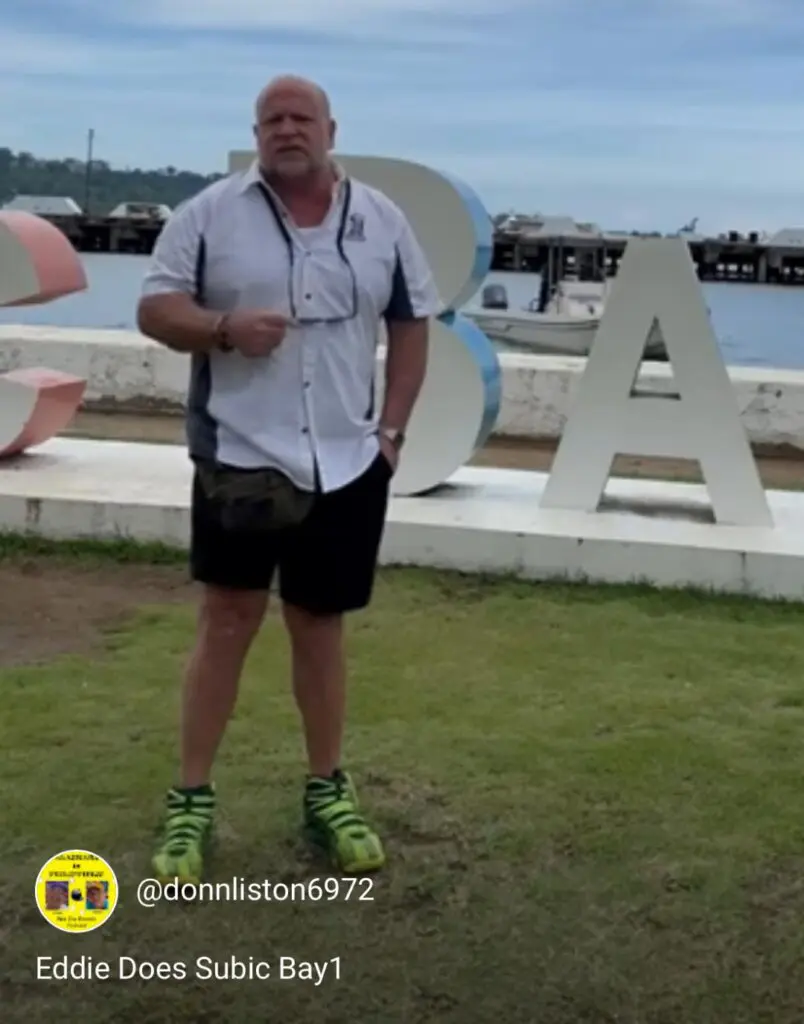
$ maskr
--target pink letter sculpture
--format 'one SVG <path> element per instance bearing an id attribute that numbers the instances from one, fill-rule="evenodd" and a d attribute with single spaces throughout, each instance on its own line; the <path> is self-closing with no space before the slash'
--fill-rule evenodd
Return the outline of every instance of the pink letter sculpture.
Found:
<path id="1" fill-rule="evenodd" d="M 85 289 L 87 282 L 80 258 L 64 234 L 44 219 L 25 212 L 0 210 L 0 307 L 42 304 Z M 0 376 L 0 459 L 19 454 L 28 448 L 45 442 L 70 424 L 82 400 L 87 384 L 86 380 L 69 374 L 42 368 L 16 369 Z"/>

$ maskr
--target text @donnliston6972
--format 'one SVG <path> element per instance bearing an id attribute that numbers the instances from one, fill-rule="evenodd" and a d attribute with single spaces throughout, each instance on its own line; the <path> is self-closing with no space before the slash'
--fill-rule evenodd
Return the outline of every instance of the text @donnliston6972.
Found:
<path id="1" fill-rule="evenodd" d="M 252 881 L 236 876 L 229 881 L 213 883 L 203 882 L 199 884 L 180 882 L 178 878 L 164 883 L 154 878 L 143 879 L 137 886 L 137 901 L 142 907 L 151 908 L 163 903 L 194 902 L 355 902 L 374 901 L 373 889 L 374 879 L 367 877 L 336 877 L 314 878 L 303 881 L 289 882 L 268 880 Z"/>
<path id="2" fill-rule="evenodd" d="M 342 977 L 341 957 L 337 956 L 326 960 L 306 960 L 291 956 L 279 956 L 264 960 L 256 956 L 215 958 L 208 956 L 200 956 L 190 961 L 181 960 L 165 961 L 145 960 L 123 955 L 113 960 L 102 960 L 90 956 L 83 955 L 75 957 L 38 956 L 36 960 L 36 980 L 56 982 L 110 980 L 125 981 L 180 981 L 189 979 L 207 981 L 295 981 L 309 983 L 317 987 L 326 981 L 339 982 Z"/>

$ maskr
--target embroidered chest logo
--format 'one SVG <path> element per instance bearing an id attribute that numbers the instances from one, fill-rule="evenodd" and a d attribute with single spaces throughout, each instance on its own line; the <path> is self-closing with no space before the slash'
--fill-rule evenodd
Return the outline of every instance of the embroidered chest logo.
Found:
<path id="1" fill-rule="evenodd" d="M 365 241 L 365 219 L 363 215 L 358 213 L 353 213 L 348 216 L 344 239 L 350 241 Z"/>

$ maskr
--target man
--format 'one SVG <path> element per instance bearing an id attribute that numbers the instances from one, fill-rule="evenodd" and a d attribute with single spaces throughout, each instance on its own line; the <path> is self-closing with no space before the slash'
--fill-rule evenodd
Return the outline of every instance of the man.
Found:
<path id="1" fill-rule="evenodd" d="M 91 910 L 101 910 L 108 909 L 108 892 L 105 884 L 91 880 L 86 887 L 86 909 Z"/>
<path id="2" fill-rule="evenodd" d="M 45 897 L 46 909 L 50 911 L 64 910 L 69 908 L 69 892 L 67 883 L 59 881 L 50 881 L 45 883 Z"/>
<path id="3" fill-rule="evenodd" d="M 330 156 L 336 131 L 326 94 L 317 85 L 292 76 L 272 81 L 258 96 L 254 130 L 259 156 L 250 170 L 211 185 L 177 210 L 158 239 L 138 310 L 139 330 L 170 348 L 193 355 L 188 414 L 189 449 L 196 464 L 192 502 L 191 570 L 202 589 L 197 635 L 184 682 L 180 779 L 168 792 L 164 831 L 152 862 L 157 877 L 194 881 L 202 878 L 204 849 L 213 823 L 216 795 L 212 774 L 214 759 L 236 699 L 243 663 L 265 615 L 271 583 L 278 569 L 282 611 L 291 646 L 293 687 L 302 722 L 309 762 L 302 802 L 303 831 L 344 874 L 373 871 L 386 862 L 382 841 L 360 812 L 353 780 L 341 766 L 345 700 L 344 615 L 369 605 L 391 480 L 426 369 L 429 318 L 443 309 L 427 262 L 404 215 L 388 197 L 343 173 Z M 374 411 L 376 347 L 381 320 L 388 327 L 384 408 Z"/>

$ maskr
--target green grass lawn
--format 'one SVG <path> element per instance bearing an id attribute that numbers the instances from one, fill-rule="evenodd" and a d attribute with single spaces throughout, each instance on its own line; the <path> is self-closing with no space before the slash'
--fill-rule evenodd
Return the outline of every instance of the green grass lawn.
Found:
<path id="1" fill-rule="evenodd" d="M 800 1024 L 804 994 L 804 610 L 687 594 L 481 581 L 421 571 L 384 571 L 372 610 L 353 619 L 349 758 L 367 807 L 385 835 L 391 862 L 366 900 L 281 903 L 228 902 L 143 909 L 136 904 L 136 884 L 147 875 L 151 836 L 174 765 L 177 685 L 194 625 L 191 605 L 148 607 L 107 635 L 105 651 L 1 671 L 2 816 L 0 851 L 4 889 L 0 1021 L 134 1024 L 316 1021 L 320 1024 L 455 1024 L 498 1021 L 554 1024 Z M 303 764 L 299 729 L 288 685 L 288 653 L 278 622 L 272 618 L 254 652 L 219 764 L 220 828 L 212 880 L 299 880 L 325 873 L 296 840 Z M 62 985 L 34 980 L 35 958 L 66 955 L 190 963 L 198 956 L 341 961 L 341 978 L 322 982 L 108 981 Z M 121 882 L 121 903 L 106 926 L 87 936 L 62 935 L 43 921 L 32 899 L 33 881 L 46 858 L 68 847 L 90 849 L 109 859 Z"/>

